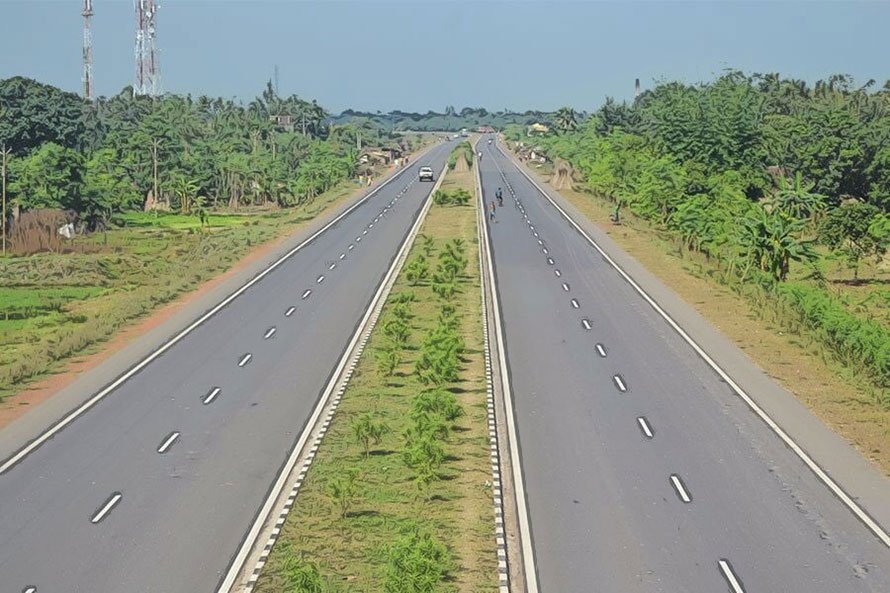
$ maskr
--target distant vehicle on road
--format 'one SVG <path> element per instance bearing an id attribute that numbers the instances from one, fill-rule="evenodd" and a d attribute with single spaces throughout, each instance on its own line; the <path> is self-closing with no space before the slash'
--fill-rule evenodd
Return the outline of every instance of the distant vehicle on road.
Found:
<path id="1" fill-rule="evenodd" d="M 430 181 L 430 182 L 434 181 L 434 174 L 432 168 L 427 166 L 425 166 L 420 168 L 419 173 L 419 181 L 423 182 L 424 181 Z"/>

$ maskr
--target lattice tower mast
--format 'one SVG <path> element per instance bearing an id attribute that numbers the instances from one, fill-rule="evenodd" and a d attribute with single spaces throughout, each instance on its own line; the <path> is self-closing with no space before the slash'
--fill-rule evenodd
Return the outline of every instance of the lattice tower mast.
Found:
<path id="1" fill-rule="evenodd" d="M 84 5 L 82 15 L 84 19 L 83 28 L 83 73 L 82 80 L 84 87 L 84 97 L 88 99 L 93 99 L 92 60 L 92 47 L 91 18 L 93 14 L 92 0 L 84 0 Z"/>
<path id="2" fill-rule="evenodd" d="M 159 4 L 157 0 L 134 0 L 136 12 L 136 41 L 135 48 L 136 72 L 134 94 L 156 96 L 160 94 L 159 54 L 156 41 L 156 17 Z"/>

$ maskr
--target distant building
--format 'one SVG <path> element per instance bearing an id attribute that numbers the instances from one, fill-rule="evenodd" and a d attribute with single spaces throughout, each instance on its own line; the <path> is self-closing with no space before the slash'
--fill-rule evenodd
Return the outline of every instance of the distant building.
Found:
<path id="1" fill-rule="evenodd" d="M 480 126 L 477 128 L 477 132 L 482 133 L 494 133 L 495 129 L 491 126 Z"/>
<path id="2" fill-rule="evenodd" d="M 278 115 L 273 115 L 269 116 L 269 120 L 275 124 L 278 128 L 290 132 L 294 132 L 294 120 L 292 115 L 286 114 L 280 114 Z"/>

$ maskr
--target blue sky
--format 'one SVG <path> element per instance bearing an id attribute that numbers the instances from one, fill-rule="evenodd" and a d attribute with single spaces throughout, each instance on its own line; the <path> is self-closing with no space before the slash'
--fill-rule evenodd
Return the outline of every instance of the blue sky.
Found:
<path id="1" fill-rule="evenodd" d="M 729 66 L 751 72 L 776 71 L 812 82 L 836 72 L 851 73 L 861 82 L 874 77 L 880 86 L 890 75 L 890 2 L 728 2 L 719 0 L 692 2 L 606 2 L 406 1 L 161 0 L 158 29 L 162 84 L 167 91 L 249 99 L 258 94 L 278 63 L 281 93 L 316 98 L 328 108 L 442 110 L 446 105 L 520 109 L 553 109 L 566 104 L 585 110 L 595 109 L 609 95 L 622 99 L 632 97 L 634 77 L 650 87 L 656 79 L 707 80 Z M 76 92 L 81 87 L 81 0 L 0 0 L 0 78 L 23 74 Z M 133 81 L 133 0 L 94 0 L 94 80 L 99 94 L 112 94 Z"/>

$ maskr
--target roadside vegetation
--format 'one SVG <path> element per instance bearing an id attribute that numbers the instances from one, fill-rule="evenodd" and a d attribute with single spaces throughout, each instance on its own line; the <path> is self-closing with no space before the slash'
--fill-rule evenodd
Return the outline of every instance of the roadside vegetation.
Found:
<path id="1" fill-rule="evenodd" d="M 382 314 L 258 583 L 257 592 L 311 592 L 415 593 L 496 591 L 497 581 L 490 465 L 489 465 L 475 211 L 473 204 L 450 203 L 433 205 Z M 448 194 L 473 192 L 473 176 L 449 172 L 441 190 Z"/>
<path id="2" fill-rule="evenodd" d="M 86 352 L 126 324 L 226 270 L 255 247 L 285 234 L 380 174 L 397 154 L 418 149 L 424 140 L 412 135 L 396 137 L 371 126 L 325 124 L 326 111 L 314 102 L 276 95 L 271 85 L 246 106 L 224 99 L 167 95 L 157 98 L 133 97 L 131 90 L 92 102 L 26 78 L 0 79 L 0 150 L 7 155 L 7 241 L 0 259 L 0 399 L 22 389 L 28 382 L 60 367 L 60 361 Z"/>
<path id="3" fill-rule="evenodd" d="M 887 249 L 888 184 L 883 172 L 890 131 L 890 92 L 853 87 L 848 77 L 834 77 L 813 87 L 771 75 L 745 77 L 733 72 L 712 83 L 695 87 L 665 83 L 644 94 L 631 106 L 610 101 L 584 122 L 569 109 L 559 111 L 575 124 L 557 126 L 558 133 L 531 139 L 521 127 L 506 132 L 522 159 L 529 160 L 532 149 L 548 155 L 548 163 L 531 163 L 605 231 L 735 341 L 771 375 L 792 391 L 827 423 L 890 474 L 890 385 L 890 297 Z M 621 225 L 610 223 L 618 209 Z"/>
<path id="4" fill-rule="evenodd" d="M 792 331 L 804 331 L 828 347 L 840 362 L 870 377 L 877 403 L 890 409 L 890 292 L 886 255 L 890 240 L 890 85 L 877 92 L 855 86 L 848 76 L 835 76 L 810 88 L 803 82 L 766 75 L 745 76 L 733 71 L 713 82 L 695 87 L 666 82 L 643 94 L 631 105 L 608 102 L 581 126 L 563 112 L 562 132 L 534 140 L 551 158 L 567 162 L 591 193 L 612 203 L 618 216 L 628 212 L 653 224 L 669 236 L 679 255 L 702 260 L 714 280 L 727 284 L 761 306 L 770 307 Z M 514 141 L 526 141 L 514 129 L 511 134 Z"/>

